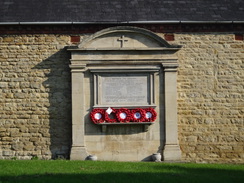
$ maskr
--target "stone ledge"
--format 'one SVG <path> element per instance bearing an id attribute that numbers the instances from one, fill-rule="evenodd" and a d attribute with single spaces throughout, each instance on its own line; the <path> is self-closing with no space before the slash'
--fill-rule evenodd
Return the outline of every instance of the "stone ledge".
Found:
<path id="1" fill-rule="evenodd" d="M 150 125 L 154 124 L 156 122 L 130 122 L 124 123 L 118 122 L 120 123 L 100 123 L 95 125 L 99 125 L 103 127 L 101 129 L 104 134 L 107 130 L 107 126 L 116 125 L 142 125 L 144 126 L 143 130 L 144 132 L 148 131 Z"/>

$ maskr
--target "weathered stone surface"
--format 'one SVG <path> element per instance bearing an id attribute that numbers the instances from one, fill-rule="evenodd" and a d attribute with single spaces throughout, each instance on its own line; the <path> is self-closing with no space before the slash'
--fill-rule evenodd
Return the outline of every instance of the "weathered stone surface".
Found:
<path id="1" fill-rule="evenodd" d="M 61 43 L 63 49 L 64 43 L 68 45 L 69 36 L 43 35 L 9 35 L 1 37 L 0 50 L 0 67 L 1 71 L 0 84 L 0 117 L 0 134 L 1 148 L 6 149 L 0 156 L 5 157 L 18 156 L 18 159 L 30 159 L 33 153 L 45 159 L 50 159 L 55 152 L 54 149 L 63 146 L 69 147 L 70 143 L 69 136 L 71 127 L 68 125 L 70 120 L 70 87 L 69 83 L 70 79 L 69 75 L 61 73 L 68 73 L 69 56 L 67 52 L 57 49 Z M 58 104 L 59 96 L 51 96 L 53 92 L 57 92 L 60 90 L 59 84 L 65 95 L 62 99 L 62 105 Z M 48 152 L 50 148 L 53 153 L 42 153 L 36 150 L 36 146 L 40 146 Z M 60 125 L 60 121 L 67 121 L 67 125 L 63 122 L 61 127 L 63 130 L 56 129 L 55 126 Z M 52 133 L 60 134 L 57 138 L 50 135 Z M 62 143 L 58 143 L 62 137 Z M 52 137 L 52 147 L 50 147 Z M 56 108 L 55 112 L 51 109 Z M 66 149 L 66 154 L 69 152 Z M 65 113 L 62 111 L 69 111 Z"/>
<path id="2" fill-rule="evenodd" d="M 243 80 L 244 76 L 243 69 L 243 50 L 243 41 L 236 41 L 232 34 L 224 34 L 220 35 L 212 34 L 207 34 L 185 35 L 177 34 L 174 43 L 184 45 L 179 54 L 178 85 L 178 100 L 179 122 L 179 130 L 180 142 L 183 153 L 184 159 L 188 161 L 207 162 L 234 162 L 239 163 L 244 161 L 240 154 L 240 139 L 244 132 L 242 128 L 244 123 L 242 110 L 243 102 L 243 89 L 239 89 L 243 86 Z M 196 141 L 192 142 L 186 137 L 195 137 Z M 194 149 L 187 147 L 196 147 Z M 194 151 L 194 157 L 192 154 Z"/>
<path id="3" fill-rule="evenodd" d="M 12 151 L 3 151 L 2 154 L 4 156 L 13 156 L 14 154 L 14 152 Z"/>
<path id="4" fill-rule="evenodd" d="M 6 132 L 8 130 L 5 128 L 0 128 L 0 132 Z"/>

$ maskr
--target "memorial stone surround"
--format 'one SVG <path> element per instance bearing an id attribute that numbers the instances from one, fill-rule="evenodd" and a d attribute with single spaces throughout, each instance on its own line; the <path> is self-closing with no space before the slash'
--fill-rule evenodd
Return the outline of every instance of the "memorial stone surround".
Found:
<path id="1" fill-rule="evenodd" d="M 244 46 L 243 1 L 238 0 L 228 1 L 215 0 L 207 1 L 195 1 L 191 0 L 177 1 L 144 0 L 136 1 L 127 0 L 101 1 L 91 0 L 87 1 L 75 0 L 53 1 L 48 0 L 36 1 L 2 0 L 0 4 L 0 159 L 30 159 L 36 156 L 40 159 L 64 158 L 74 160 L 92 159 L 122 161 L 152 161 L 152 154 L 161 153 L 161 161 L 181 161 L 221 163 L 244 163 L 244 123 L 243 102 L 244 74 L 243 70 Z M 127 114 L 119 113 L 120 121 L 110 122 L 102 117 L 111 113 L 115 119 L 121 108 L 133 111 L 133 117 L 128 121 L 121 119 Z M 156 114 L 153 120 L 145 120 L 145 110 L 150 108 Z M 91 115 L 98 110 L 103 114 Z"/>
<path id="2" fill-rule="evenodd" d="M 100 160 L 120 160 L 135 161 L 150 160 L 152 154 L 157 152 L 160 153 L 164 152 L 164 160 L 181 160 L 181 154 L 179 146 L 177 129 L 176 78 L 177 58 L 174 53 L 179 50 L 179 46 L 172 46 L 152 32 L 146 30 L 133 27 L 116 27 L 103 30 L 89 37 L 85 40 L 76 48 L 67 49 L 71 52 L 72 94 L 72 116 L 73 134 L 72 138 L 73 142 L 71 150 L 71 159 L 84 159 L 88 156 L 88 152 L 97 155 Z M 119 121 L 115 123 L 100 123 L 100 125 L 92 124 L 88 117 L 93 107 L 107 109 L 112 107 L 117 109 L 124 108 L 130 109 L 151 107 L 156 109 L 158 115 L 157 120 L 149 126 L 143 122 L 137 123 L 133 122 L 123 123 Z"/>

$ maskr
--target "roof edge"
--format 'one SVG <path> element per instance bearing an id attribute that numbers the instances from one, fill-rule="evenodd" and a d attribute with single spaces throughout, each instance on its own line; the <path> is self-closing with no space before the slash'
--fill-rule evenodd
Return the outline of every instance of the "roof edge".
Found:
<path id="1" fill-rule="evenodd" d="M 244 21 L 183 21 L 173 20 L 171 21 L 133 21 L 117 22 L 113 21 L 109 22 L 103 21 L 105 22 L 98 21 L 100 22 L 0 22 L 0 25 L 70 25 L 75 24 L 73 25 L 84 24 L 243 24 L 244 22 Z"/>

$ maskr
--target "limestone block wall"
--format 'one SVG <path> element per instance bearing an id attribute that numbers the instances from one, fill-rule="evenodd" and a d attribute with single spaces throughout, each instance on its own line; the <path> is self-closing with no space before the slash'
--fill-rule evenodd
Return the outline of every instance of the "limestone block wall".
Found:
<path id="1" fill-rule="evenodd" d="M 31 159 L 34 155 L 44 159 L 48 159 L 59 154 L 68 154 L 70 144 L 71 128 L 71 101 L 69 60 L 70 56 L 63 46 L 70 45 L 70 36 L 58 35 L 0 35 L 0 158 L 6 159 L 16 157 L 19 159 Z"/>
<path id="2" fill-rule="evenodd" d="M 179 138 L 184 160 L 202 162 L 219 162 L 244 163 L 244 70 L 244 44 L 243 40 L 235 40 L 234 34 L 201 34 L 175 34 L 175 43 L 184 46 L 178 53 L 179 58 L 178 81 L 178 110 Z"/>
<path id="3" fill-rule="evenodd" d="M 69 66 L 70 53 L 64 47 L 72 44 L 70 35 L 52 34 L 21 34 L 19 35 L 0 35 L 0 159 L 7 159 L 15 157 L 19 159 L 29 159 L 34 156 L 45 159 L 49 159 L 61 154 L 68 158 L 71 144 L 71 82 Z M 201 162 L 244 163 L 244 91 L 244 74 L 243 70 L 244 60 L 244 41 L 235 39 L 234 34 L 224 33 L 220 34 L 214 33 L 174 33 L 174 40 L 168 43 L 184 46 L 177 54 L 179 58 L 178 79 L 178 108 L 179 140 L 182 153 L 182 160 L 187 161 Z M 162 38 L 165 34 L 159 34 Z"/>

